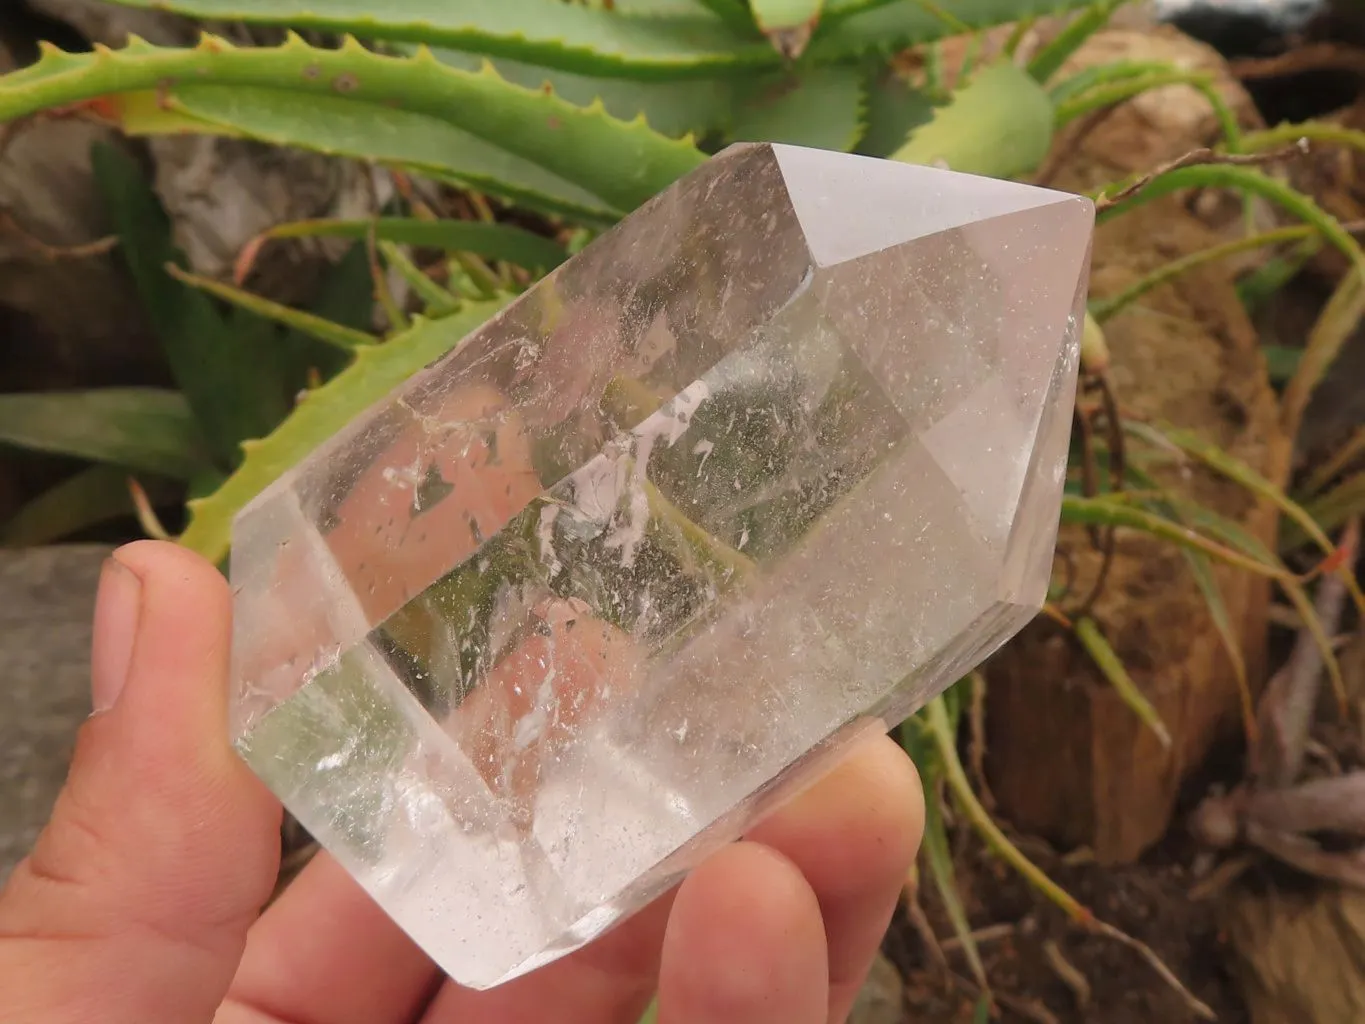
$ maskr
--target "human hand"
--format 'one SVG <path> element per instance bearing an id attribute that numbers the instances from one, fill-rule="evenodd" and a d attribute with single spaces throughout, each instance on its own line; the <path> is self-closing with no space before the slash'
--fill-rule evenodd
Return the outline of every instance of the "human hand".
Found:
<path id="1" fill-rule="evenodd" d="M 922 793 L 909 759 L 885 736 L 863 741 L 832 774 L 696 869 L 678 888 L 587 947 L 497 989 L 474 992 L 449 982 L 330 858 L 321 854 L 263 915 L 278 870 L 280 807 L 229 747 L 226 722 L 230 592 L 214 567 L 174 544 L 146 541 L 120 548 L 101 576 L 92 653 L 93 715 L 81 731 L 71 771 L 48 826 L 0 895 L 0 1021 L 17 1024 L 271 1024 L 511 1023 L 537 1021 L 634 1024 L 657 988 L 661 1024 L 843 1021 L 872 960 L 921 837 Z"/>

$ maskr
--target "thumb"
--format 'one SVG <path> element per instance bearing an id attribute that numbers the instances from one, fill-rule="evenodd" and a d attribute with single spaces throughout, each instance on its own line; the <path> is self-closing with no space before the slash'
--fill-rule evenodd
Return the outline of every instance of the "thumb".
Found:
<path id="1" fill-rule="evenodd" d="M 198 556 L 167 542 L 139 542 L 119 549 L 103 568 L 96 605 L 92 651 L 92 694 L 96 711 L 81 730 L 68 778 L 47 827 L 0 895 L 0 1020 L 46 1022 L 209 1022 L 227 989 L 244 946 L 246 932 L 272 889 L 279 857 L 279 807 L 231 750 L 227 735 L 227 688 L 231 593 L 219 572 Z"/>

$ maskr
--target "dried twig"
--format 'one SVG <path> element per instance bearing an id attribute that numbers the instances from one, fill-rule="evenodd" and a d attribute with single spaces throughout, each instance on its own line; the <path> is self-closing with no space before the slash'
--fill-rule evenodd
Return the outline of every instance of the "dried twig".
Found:
<path id="1" fill-rule="evenodd" d="M 1365 890 L 1365 851 L 1334 852 L 1325 850 L 1315 842 L 1305 837 L 1276 831 L 1254 823 L 1248 823 L 1246 827 L 1246 840 L 1286 864 L 1315 877 Z"/>
<path id="2" fill-rule="evenodd" d="M 999 1004 L 1017 1015 L 1038 1024 L 1060 1024 L 1060 1020 L 1037 1001 L 1024 999 L 995 991 L 994 996 Z"/>
<path id="3" fill-rule="evenodd" d="M 979 945 L 1012 937 L 1018 930 L 1018 926 L 1008 922 L 1004 922 L 983 927 L 972 931 L 970 937 L 974 944 Z M 964 941 L 957 936 L 951 936 L 941 941 L 940 945 L 944 952 L 956 950 L 962 947 Z"/>
<path id="4" fill-rule="evenodd" d="M 905 900 L 905 908 L 908 919 L 935 964 L 945 969 L 949 968 L 945 951 L 946 943 L 939 940 L 918 899 L 919 898 Z"/>
<path id="5" fill-rule="evenodd" d="M 1280 833 L 1295 834 L 1329 831 L 1365 838 L 1365 770 L 1341 775 L 1316 779 L 1292 787 L 1258 790 L 1247 793 L 1242 810 L 1243 821 Z"/>
<path id="6" fill-rule="evenodd" d="M 375 295 L 388 323 L 388 332 L 395 333 L 405 330 L 408 325 L 408 321 L 390 289 L 386 270 L 382 265 L 378 254 L 377 221 L 372 220 L 366 233 L 365 244 L 370 273 L 375 291 Z"/>
<path id="7" fill-rule="evenodd" d="M 1092 990 L 1087 978 L 1081 971 L 1068 961 L 1055 941 L 1049 939 L 1043 942 L 1042 949 L 1049 966 L 1062 982 L 1072 993 L 1078 1008 L 1083 1010 L 1089 1006 L 1092 998 Z"/>
<path id="8" fill-rule="evenodd" d="M 1136 179 L 1113 195 L 1101 194 L 1095 201 L 1096 213 L 1102 212 L 1135 195 L 1145 189 L 1156 179 L 1168 173 L 1182 168 L 1199 165 L 1217 165 L 1250 166 L 1265 164 L 1307 154 L 1310 150 L 1307 139 L 1301 139 L 1292 145 L 1275 150 L 1249 154 L 1222 153 L 1205 147 L 1193 150 L 1160 166 Z"/>
<path id="9" fill-rule="evenodd" d="M 1297 779 L 1302 768 L 1307 739 L 1318 697 L 1324 664 L 1322 653 L 1306 628 L 1298 636 L 1288 659 L 1267 684 L 1259 709 L 1261 740 L 1252 751 L 1251 776 L 1257 786 L 1280 787 L 1289 785 Z M 1316 616 L 1329 636 L 1337 631 L 1348 590 L 1341 575 L 1332 574 L 1322 577 L 1314 603 Z M 1355 553 L 1359 538 L 1359 525 L 1353 521 L 1342 535 L 1341 547 L 1349 553 Z"/>
<path id="10" fill-rule="evenodd" d="M 1243 854 L 1224 861 L 1207 876 L 1189 890 L 1188 894 L 1190 901 L 1202 901 L 1210 898 L 1221 892 L 1253 865 L 1254 860 L 1251 856 Z"/>
<path id="11" fill-rule="evenodd" d="M 239 288 L 244 286 L 259 257 L 261 251 L 269 238 L 268 233 L 262 233 L 252 238 L 242 247 L 234 261 L 232 275 L 232 283 Z"/>
<path id="12" fill-rule="evenodd" d="M 1323 42 L 1301 45 L 1283 54 L 1264 58 L 1244 58 L 1230 62 L 1229 69 L 1234 77 L 1244 80 L 1291 75 L 1309 71 L 1333 70 L 1350 72 L 1365 77 L 1365 50 L 1345 47 L 1334 43 Z"/>
<path id="13" fill-rule="evenodd" d="M 1045 602 L 1041 613 L 1066 630 L 1070 630 L 1074 628 L 1074 622 L 1052 602 Z"/>
<path id="14" fill-rule="evenodd" d="M 126 482 L 139 524 L 148 537 L 158 540 L 170 540 L 172 537 L 161 522 L 154 509 L 146 491 L 136 478 L 129 477 Z"/>
<path id="15" fill-rule="evenodd" d="M 115 235 L 105 236 L 87 243 L 72 245 L 54 245 L 38 238 L 22 227 L 9 211 L 0 209 L 0 231 L 15 238 L 27 248 L 44 259 L 54 262 L 64 259 L 80 259 L 105 255 L 118 245 L 120 239 Z"/>
<path id="16" fill-rule="evenodd" d="M 1060 1020 L 1038 1002 L 993 990 L 988 994 L 992 1000 L 1016 1015 L 1035 1024 L 1060 1024 Z M 949 981 L 955 986 L 976 998 L 984 994 L 980 987 L 972 980 L 953 971 L 944 972 Z"/>
<path id="17" fill-rule="evenodd" d="M 1190 991 L 1147 944 L 1115 927 L 1095 918 L 1091 923 L 1091 927 L 1102 934 L 1134 950 L 1154 969 L 1171 988 L 1179 994 L 1186 1005 L 1196 1016 L 1206 1020 L 1217 1020 L 1216 1015 L 1213 1010 Z"/>

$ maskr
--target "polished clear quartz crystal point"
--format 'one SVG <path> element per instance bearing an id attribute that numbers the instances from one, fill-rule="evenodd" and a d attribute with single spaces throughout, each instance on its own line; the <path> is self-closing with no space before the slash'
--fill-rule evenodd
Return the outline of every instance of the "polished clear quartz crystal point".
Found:
<path id="1" fill-rule="evenodd" d="M 313 835 L 458 983 L 491 987 L 576 949 L 677 882 L 701 858 L 828 768 L 856 734 L 895 724 L 996 650 L 1038 611 L 1050 576 L 1074 399 L 1093 219 L 1087 199 L 1039 188 L 870 158 L 768 144 L 731 147 L 661 194 L 364 414 L 261 494 L 236 520 L 231 566 L 235 595 L 233 738 L 239 752 Z"/>

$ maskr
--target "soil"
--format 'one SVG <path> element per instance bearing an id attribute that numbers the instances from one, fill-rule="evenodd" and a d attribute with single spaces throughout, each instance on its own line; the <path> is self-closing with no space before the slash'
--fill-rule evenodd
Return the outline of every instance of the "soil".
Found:
<path id="1" fill-rule="evenodd" d="M 998 998 L 1000 1022 L 1053 1021 L 1063 1024 L 1179 1024 L 1200 1020 L 1188 1005 L 1137 952 L 1113 940 L 1089 933 L 1035 893 L 1020 876 L 989 855 L 972 837 L 957 856 L 957 873 L 972 927 L 989 930 L 978 944 L 985 971 Z M 1154 852 L 1142 863 L 1121 867 L 1069 862 L 1032 843 L 1020 843 L 1033 861 L 1102 920 L 1145 942 L 1197 997 L 1213 1010 L 1220 1024 L 1244 1024 L 1251 1019 L 1228 967 L 1231 960 L 1216 901 L 1190 899 L 1194 880 L 1178 840 Z M 887 954 L 907 978 L 906 1021 L 970 1022 L 977 1000 L 966 959 L 958 949 L 945 950 L 951 974 L 935 962 L 919 932 L 901 912 L 887 940 Z M 953 935 L 951 927 L 931 887 L 923 893 L 924 909 L 937 937 Z M 1051 941 L 1084 984 L 1065 981 L 1045 951 Z"/>

